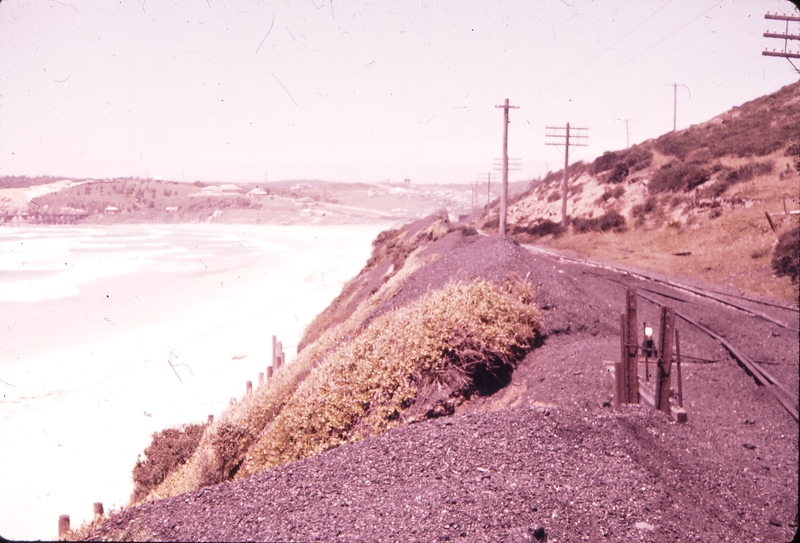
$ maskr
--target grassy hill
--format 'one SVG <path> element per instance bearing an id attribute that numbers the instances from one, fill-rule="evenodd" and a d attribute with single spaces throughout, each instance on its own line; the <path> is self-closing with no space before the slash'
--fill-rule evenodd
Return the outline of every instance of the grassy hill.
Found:
<path id="1" fill-rule="evenodd" d="M 263 183 L 186 183 L 140 178 L 79 179 L 0 177 L 0 223 L 23 224 L 106 224 L 140 222 L 153 223 L 210 222 L 235 223 L 310 224 L 339 224 L 377 219 L 412 220 L 426 216 L 443 206 L 455 216 L 472 213 L 472 187 L 467 185 L 424 185 L 372 183 L 343 183 L 312 180 L 298 180 Z"/>
<path id="2" fill-rule="evenodd" d="M 776 276 L 770 262 L 780 235 L 797 225 L 797 216 L 789 213 L 800 208 L 800 178 L 796 164 L 800 159 L 800 82 L 783 88 L 773 94 L 748 102 L 704 123 L 618 151 L 606 153 L 591 163 L 578 162 L 568 167 L 568 231 L 560 228 L 563 170 L 548 175 L 539 185 L 511 199 L 508 217 L 509 232 L 520 240 L 578 252 L 591 258 L 620 262 L 646 269 L 699 278 L 709 283 L 730 285 L 743 291 L 794 300 L 797 296 L 789 278 Z M 497 231 L 499 207 L 496 200 L 481 221 L 487 231 Z"/>

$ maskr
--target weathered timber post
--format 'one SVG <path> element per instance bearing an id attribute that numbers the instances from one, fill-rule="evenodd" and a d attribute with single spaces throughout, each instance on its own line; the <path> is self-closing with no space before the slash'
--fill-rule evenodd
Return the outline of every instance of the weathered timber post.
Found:
<path id="1" fill-rule="evenodd" d="M 657 364 L 657 372 L 655 396 L 655 408 L 664 412 L 670 414 L 669 398 L 670 384 L 670 376 L 674 330 L 674 308 L 670 307 L 662 306 L 661 310 L 660 331 L 659 339 L 660 343 L 659 356 Z"/>
<path id="2" fill-rule="evenodd" d="M 285 361 L 285 359 L 282 342 L 278 341 L 277 347 L 278 349 L 279 365 L 278 367 L 282 366 Z"/>
<path id="3" fill-rule="evenodd" d="M 66 533 L 70 531 L 70 519 L 69 515 L 60 515 L 58 523 L 58 535 L 61 539 Z"/>
<path id="4" fill-rule="evenodd" d="M 273 379 L 274 373 L 274 368 L 271 366 L 267 368 L 267 382 L 269 382 Z"/>
<path id="5" fill-rule="evenodd" d="M 214 421 L 214 416 L 213 414 L 209 414 L 207 420 L 207 424 L 212 424 Z"/>
<path id="6" fill-rule="evenodd" d="M 625 314 L 620 314 L 620 360 L 615 363 L 615 397 L 617 405 L 628 403 L 628 398 L 626 394 L 627 390 L 626 384 L 628 381 L 626 359 L 627 355 L 625 341 L 626 335 L 626 326 L 627 320 Z"/>
<path id="7" fill-rule="evenodd" d="M 248 396 L 252 394 L 252 381 L 246 381 L 246 395 L 248 395 Z"/>
<path id="8" fill-rule="evenodd" d="M 274 367 L 276 363 L 277 347 L 277 339 L 276 335 L 272 335 L 272 360 L 271 365 Z"/>
<path id="9" fill-rule="evenodd" d="M 264 374 L 263 372 L 259 372 L 258 375 L 258 384 L 259 388 L 263 386 L 264 384 Z"/>
<path id="10" fill-rule="evenodd" d="M 628 288 L 626 298 L 626 314 L 627 318 L 626 327 L 626 345 L 627 349 L 626 364 L 627 365 L 626 372 L 628 380 L 626 384 L 628 401 L 630 403 L 639 403 L 638 370 L 638 335 L 637 312 L 637 303 L 638 297 L 636 288 Z"/>
<path id="11" fill-rule="evenodd" d="M 95 502 L 93 505 L 93 511 L 95 516 L 100 515 L 101 517 L 104 513 L 104 510 L 102 502 Z"/>
<path id="12" fill-rule="evenodd" d="M 675 341 L 676 357 L 677 369 L 678 391 L 678 397 L 679 407 L 683 407 L 682 383 L 681 368 L 681 360 L 680 349 L 679 332 L 677 328 L 675 330 Z"/>

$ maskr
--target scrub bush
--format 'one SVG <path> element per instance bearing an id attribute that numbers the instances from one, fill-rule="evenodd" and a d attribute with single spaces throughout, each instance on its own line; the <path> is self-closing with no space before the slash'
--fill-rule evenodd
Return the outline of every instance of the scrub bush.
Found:
<path id="1" fill-rule="evenodd" d="M 783 233 L 779 238 L 778 244 L 775 248 L 771 264 L 777 275 L 790 277 L 793 283 L 798 284 L 800 277 L 800 226 L 796 226 L 791 230 Z"/>

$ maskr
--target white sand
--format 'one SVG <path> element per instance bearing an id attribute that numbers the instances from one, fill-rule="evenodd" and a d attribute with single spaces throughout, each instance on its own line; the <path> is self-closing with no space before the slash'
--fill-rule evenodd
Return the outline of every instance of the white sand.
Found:
<path id="1" fill-rule="evenodd" d="M 290 358 L 305 326 L 339 293 L 343 284 L 358 272 L 370 255 L 370 242 L 388 223 L 365 226 L 303 227 L 219 225 L 5 228 L 0 230 L 0 470 L 0 536 L 13 539 L 56 538 L 58 514 L 70 514 L 73 529 L 91 517 L 93 501 L 102 501 L 107 509 L 126 504 L 132 490 L 131 469 L 154 431 L 187 422 L 203 422 L 209 414 L 220 415 L 231 398 L 243 395 L 247 379 L 257 383 L 257 372 L 264 372 L 271 355 L 271 334 L 277 334 Z"/>

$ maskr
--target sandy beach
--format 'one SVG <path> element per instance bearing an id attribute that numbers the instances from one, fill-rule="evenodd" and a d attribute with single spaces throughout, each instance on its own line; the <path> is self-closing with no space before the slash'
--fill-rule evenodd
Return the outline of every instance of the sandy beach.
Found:
<path id="1" fill-rule="evenodd" d="M 112 227 L 30 227 L 0 229 L 0 393 L 0 488 L 15 489 L 0 496 L 0 536 L 13 539 L 56 538 L 58 514 L 70 514 L 74 528 L 91 517 L 93 502 L 102 501 L 107 509 L 126 504 L 132 490 L 131 469 L 154 431 L 187 422 L 203 422 L 209 414 L 219 414 L 232 398 L 243 395 L 247 379 L 257 383 L 258 372 L 264 372 L 270 356 L 271 336 L 277 334 L 290 358 L 305 326 L 339 293 L 341 286 L 363 266 L 370 253 L 370 242 L 388 223 L 330 228 L 238 225 L 116 225 Z"/>

